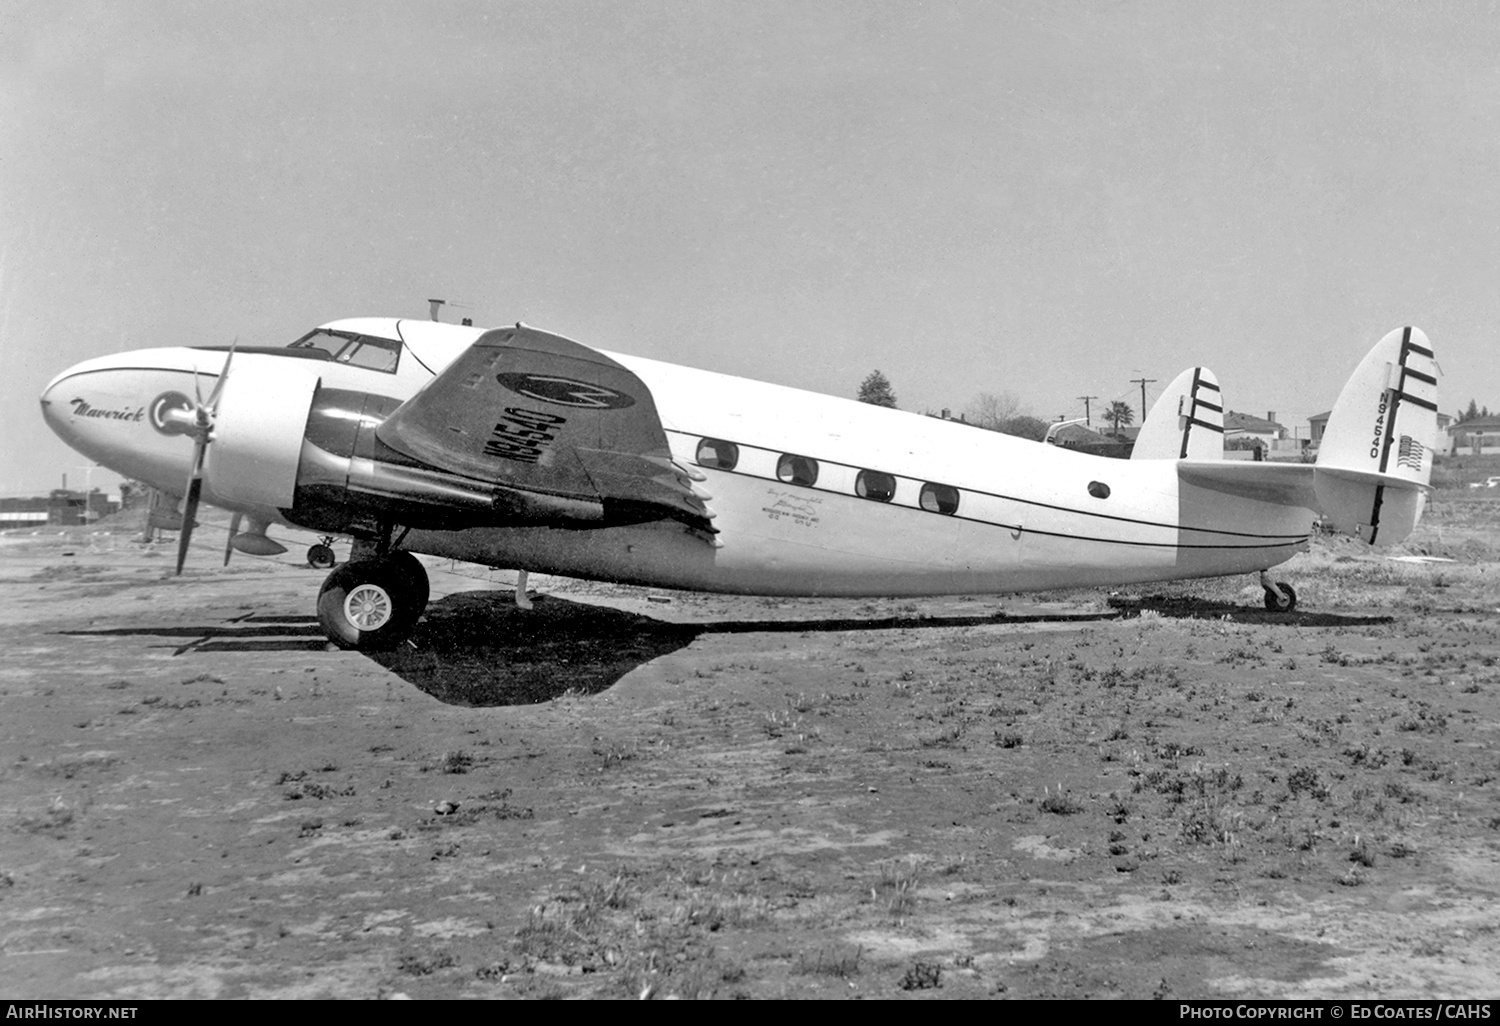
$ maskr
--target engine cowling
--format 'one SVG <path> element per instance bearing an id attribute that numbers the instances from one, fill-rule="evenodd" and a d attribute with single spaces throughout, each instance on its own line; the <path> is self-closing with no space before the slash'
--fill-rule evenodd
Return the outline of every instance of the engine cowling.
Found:
<path id="1" fill-rule="evenodd" d="M 434 530 L 521 524 L 563 527 L 598 527 L 606 519 L 603 505 L 598 502 L 519 491 L 495 482 L 479 481 L 423 464 L 383 444 L 375 430 L 402 402 L 382 395 L 318 386 L 309 401 L 303 430 L 298 434 L 298 457 L 293 494 L 282 510 L 288 521 L 327 533 L 343 533 L 381 521 Z"/>
<path id="2" fill-rule="evenodd" d="M 204 464 L 204 482 L 212 496 L 228 505 L 282 508 L 293 505 L 301 456 L 301 448 L 314 398 L 319 386 L 319 377 L 298 362 L 265 357 L 244 356 L 235 361 L 217 406 Z"/>

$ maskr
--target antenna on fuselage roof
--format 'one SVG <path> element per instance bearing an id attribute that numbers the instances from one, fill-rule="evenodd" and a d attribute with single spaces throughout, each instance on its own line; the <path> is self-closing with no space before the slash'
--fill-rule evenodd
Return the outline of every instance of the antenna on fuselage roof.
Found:
<path id="1" fill-rule="evenodd" d="M 466 310 L 471 308 L 469 304 L 453 302 L 442 299 L 430 298 L 428 301 L 430 305 L 430 319 L 435 322 L 440 322 L 439 309 L 444 306 L 450 306 L 455 309 Z M 461 322 L 465 326 L 472 326 L 472 317 L 464 317 Z"/>

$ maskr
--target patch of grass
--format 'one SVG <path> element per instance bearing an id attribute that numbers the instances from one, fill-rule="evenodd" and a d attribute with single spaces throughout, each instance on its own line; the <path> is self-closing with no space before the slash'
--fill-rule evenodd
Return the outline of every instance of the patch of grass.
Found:
<path id="1" fill-rule="evenodd" d="M 863 953 L 863 946 L 858 946 L 852 954 L 827 954 L 820 948 L 813 959 L 809 960 L 805 954 L 799 954 L 796 962 L 791 970 L 794 974 L 830 976 L 845 979 L 859 975 L 860 969 L 859 963 Z"/>
<path id="2" fill-rule="evenodd" d="M 884 861 L 880 866 L 880 876 L 877 886 L 872 889 L 872 898 L 878 898 L 883 895 L 887 900 L 887 912 L 898 918 L 908 915 L 916 908 L 916 892 L 920 884 L 921 864 L 917 859 Z"/>
<path id="3" fill-rule="evenodd" d="M 356 790 L 351 784 L 342 788 L 338 788 L 313 781 L 302 781 L 287 789 L 283 794 L 284 800 L 293 801 L 309 798 L 317 800 L 324 800 L 335 797 L 352 797 L 356 795 Z"/>
<path id="4" fill-rule="evenodd" d="M 1294 798 L 1305 792 L 1319 801 L 1326 800 L 1330 794 L 1328 788 L 1321 783 L 1316 770 L 1307 766 L 1302 766 L 1294 770 L 1287 778 L 1287 784 L 1290 795 Z"/>
<path id="5" fill-rule="evenodd" d="M 639 750 L 635 743 L 596 740 L 591 749 L 592 753 L 601 759 L 600 769 L 603 770 L 635 760 L 639 755 Z"/>
<path id="6" fill-rule="evenodd" d="M 935 989 L 941 986 L 941 967 L 936 964 L 919 961 L 915 961 L 905 972 L 899 984 L 900 988 L 908 991 L 915 990 Z"/>
<path id="7" fill-rule="evenodd" d="M 1056 792 L 1048 790 L 1039 806 L 1042 811 L 1057 815 L 1074 815 L 1084 811 L 1084 805 L 1065 792 L 1060 784 Z"/>
<path id="8" fill-rule="evenodd" d="M 1194 804 L 1182 821 L 1181 832 L 1184 840 L 1190 843 L 1210 845 L 1217 844 L 1233 847 L 1238 844 L 1237 834 L 1243 828 L 1244 816 L 1236 810 L 1214 801 L 1205 801 Z"/>
<path id="9" fill-rule="evenodd" d="M 443 753 L 437 763 L 437 769 L 441 772 L 447 774 L 466 774 L 475 765 L 475 758 L 469 753 L 462 750 L 456 750 Z"/>
<path id="10" fill-rule="evenodd" d="M 398 972 L 415 977 L 428 976 L 442 969 L 454 967 L 459 964 L 457 957 L 450 952 L 441 951 L 429 953 L 405 953 L 399 957 L 397 966 Z"/>

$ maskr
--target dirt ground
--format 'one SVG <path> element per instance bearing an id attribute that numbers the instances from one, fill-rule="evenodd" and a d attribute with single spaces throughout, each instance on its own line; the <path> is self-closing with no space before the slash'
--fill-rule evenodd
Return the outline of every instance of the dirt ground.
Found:
<path id="1" fill-rule="evenodd" d="M 204 528 L 184 578 L 169 578 L 170 547 L 141 547 L 130 533 L 0 535 L 0 993 L 10 997 L 1294 997 L 1496 997 L 1500 979 L 1500 500 L 1457 495 L 1436 501 L 1418 535 L 1395 555 L 1451 557 L 1452 563 L 1397 561 L 1345 540 L 1321 540 L 1282 572 L 1302 597 L 1298 613 L 1268 614 L 1250 577 L 1141 590 L 917 601 L 745 600 L 534 578 L 535 610 L 514 608 L 511 575 L 431 560 L 434 601 L 410 646 L 378 658 L 326 649 L 311 610 L 322 574 L 297 562 L 310 539 L 294 536 L 288 555 L 219 566 L 223 532 Z"/>

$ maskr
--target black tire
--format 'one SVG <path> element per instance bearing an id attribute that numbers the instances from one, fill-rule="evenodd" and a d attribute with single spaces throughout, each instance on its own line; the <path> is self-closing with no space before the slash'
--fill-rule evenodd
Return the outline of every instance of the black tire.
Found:
<path id="1" fill-rule="evenodd" d="M 317 606 L 319 621 L 329 639 L 341 648 L 368 651 L 390 650 L 407 637 L 419 614 L 413 583 L 398 565 L 389 560 L 364 560 L 345 564 L 329 574 L 320 591 Z"/>
<path id="2" fill-rule="evenodd" d="M 1266 589 L 1264 603 L 1267 610 L 1275 612 L 1290 612 L 1296 609 L 1297 595 L 1292 586 L 1284 582 L 1276 582 L 1277 590 Z"/>
<path id="3" fill-rule="evenodd" d="M 307 561 L 310 566 L 319 569 L 330 569 L 336 565 L 336 557 L 333 549 L 329 546 L 320 543 L 309 547 L 307 554 Z"/>
<path id="4" fill-rule="evenodd" d="M 405 551 L 398 551 L 390 554 L 389 561 L 406 580 L 411 593 L 415 611 L 411 616 L 414 623 L 427 606 L 430 596 L 430 582 L 424 566 L 412 553 Z"/>

